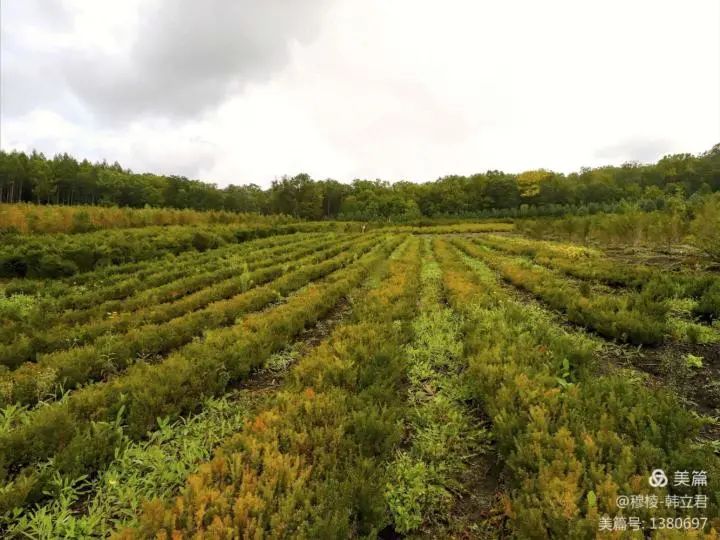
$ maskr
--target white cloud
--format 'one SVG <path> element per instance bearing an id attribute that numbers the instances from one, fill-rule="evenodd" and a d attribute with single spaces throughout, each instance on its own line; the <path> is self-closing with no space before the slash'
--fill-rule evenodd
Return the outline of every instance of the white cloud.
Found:
<path id="1" fill-rule="evenodd" d="M 4 51 L 3 76 L 19 81 L 17 87 L 36 88 L 42 79 L 32 66 L 55 65 L 47 72 L 49 92 L 24 91 L 20 97 L 3 94 L 3 109 L 18 107 L 17 115 L 3 119 L 0 134 L 3 147 L 35 147 L 48 152 L 65 150 L 82 157 L 116 159 L 132 169 L 195 175 L 220 184 L 254 182 L 266 185 L 276 176 L 306 171 L 315 177 L 429 180 L 448 173 L 470 173 L 494 168 L 512 171 L 541 167 L 565 170 L 629 160 L 653 160 L 668 152 L 700 152 L 720 141 L 720 4 L 711 0 L 551 1 L 514 0 L 499 2 L 393 0 L 342 0 L 320 4 L 279 18 L 267 10 L 259 12 L 262 24 L 233 24 L 243 13 L 219 0 L 212 0 L 219 19 L 206 13 L 193 29 L 182 12 L 164 28 L 145 3 L 114 4 L 69 0 L 63 4 L 73 23 L 48 27 L 21 13 L 3 19 L 3 30 L 14 24 L 9 52 Z M 158 77 L 148 83 L 147 58 L 160 58 L 174 66 L 170 83 L 184 86 L 176 92 Z M 95 80 L 93 70 L 78 75 L 76 57 L 102 58 L 108 72 Z M 177 51 L 193 51 L 186 65 L 175 63 Z M 151 19 L 158 33 L 135 42 L 138 32 L 149 33 Z M 139 102 L 122 97 L 137 85 Z M 51 50 L 72 51 L 67 63 Z M 139 57 L 130 44 L 141 43 L 146 50 Z M 182 44 L 185 27 L 193 38 Z M 124 124 L 110 117 L 122 113 Z M 290 18 L 305 22 L 294 28 Z"/>

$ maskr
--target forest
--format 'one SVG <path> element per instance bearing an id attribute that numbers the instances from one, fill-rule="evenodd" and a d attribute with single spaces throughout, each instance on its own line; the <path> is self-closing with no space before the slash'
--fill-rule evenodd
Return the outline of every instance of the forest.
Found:
<path id="1" fill-rule="evenodd" d="M 720 190 L 720 143 L 705 153 L 667 155 L 654 164 L 627 163 L 620 166 L 584 168 L 577 172 L 565 174 L 542 169 L 513 174 L 497 171 L 489 171 L 468 176 L 449 175 L 428 183 L 416 183 L 407 179 L 394 182 L 358 179 L 349 184 L 330 179 L 315 180 L 305 173 L 274 180 L 267 190 L 255 184 L 236 185 L 220 188 L 213 184 L 178 176 L 133 172 L 117 163 L 92 163 L 63 153 L 49 158 L 37 152 L 0 151 L 0 202 L 75 205 L 97 205 L 141 208 L 145 207 L 281 214 L 308 220 L 330 219 L 403 221 L 452 216 L 482 218 L 552 216 L 621 211 L 629 206 L 645 211 L 663 210 L 678 200 L 693 200 Z"/>

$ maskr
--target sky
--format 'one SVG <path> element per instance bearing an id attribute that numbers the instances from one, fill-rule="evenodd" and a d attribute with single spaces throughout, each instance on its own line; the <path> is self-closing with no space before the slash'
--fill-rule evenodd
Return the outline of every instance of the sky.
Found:
<path id="1" fill-rule="evenodd" d="M 0 0 L 0 147 L 5 150 L 39 150 L 50 156 L 63 151 L 82 159 L 116 161 L 133 171 L 184 175 L 220 185 L 256 183 L 266 188 L 274 178 L 305 172 L 316 178 L 429 181 L 448 174 L 469 174 L 495 169 L 513 172 L 539 168 L 568 172 L 587 166 L 655 161 L 667 153 L 701 153 L 720 141 L 720 3 L 716 0 L 499 0 L 123 0 Z"/>

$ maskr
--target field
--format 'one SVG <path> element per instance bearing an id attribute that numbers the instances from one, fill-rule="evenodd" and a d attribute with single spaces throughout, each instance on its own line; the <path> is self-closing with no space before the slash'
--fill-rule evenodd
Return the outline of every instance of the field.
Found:
<path id="1" fill-rule="evenodd" d="M 2 538 L 413 538 L 637 538 L 647 536 L 666 538 L 718 538 L 720 523 L 720 271 L 707 252 L 677 240 L 671 244 L 597 241 L 588 225 L 580 241 L 568 227 L 553 222 L 367 226 L 359 223 L 208 217 L 146 211 L 146 218 L 131 213 L 117 228 L 105 227 L 103 211 L 78 218 L 67 212 L 34 221 L 19 213 L 0 246 L 0 527 Z M 651 486 L 648 480 L 658 468 L 668 475 L 667 485 Z"/>

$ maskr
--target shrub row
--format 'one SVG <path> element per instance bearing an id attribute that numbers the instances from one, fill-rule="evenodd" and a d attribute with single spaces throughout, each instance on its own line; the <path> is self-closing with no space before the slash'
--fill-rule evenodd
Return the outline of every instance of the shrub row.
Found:
<path id="1" fill-rule="evenodd" d="M 245 313 L 259 309 L 311 281 L 326 275 L 351 262 L 356 255 L 370 250 L 376 241 L 365 241 L 344 252 L 348 246 L 338 246 L 327 251 L 299 259 L 290 264 L 281 263 L 249 274 L 247 281 L 236 284 L 236 296 L 212 303 L 203 309 L 185 313 L 164 323 L 140 326 L 124 334 L 104 336 L 92 344 L 40 356 L 38 363 L 27 363 L 13 372 L 0 375 L 0 406 L 12 404 L 32 405 L 57 393 L 59 384 L 69 389 L 122 371 L 134 362 L 164 354 L 186 344 L 207 330 L 229 325 Z M 259 286 L 244 292 L 251 282 Z"/>
<path id="2" fill-rule="evenodd" d="M 225 280 L 231 280 L 240 274 L 254 271 L 263 267 L 291 261 L 296 257 L 301 257 L 313 252 L 325 249 L 330 245 L 343 241 L 350 241 L 353 237 L 332 237 L 314 238 L 253 251 L 247 255 L 233 254 L 213 263 L 200 265 L 195 272 L 189 271 L 189 276 L 140 290 L 128 297 L 121 300 L 109 300 L 91 309 L 64 311 L 57 320 L 63 323 L 75 323 L 90 320 L 111 312 L 115 317 L 118 313 L 138 312 L 149 307 L 159 307 L 163 304 L 173 303 L 187 295 L 199 292 L 209 285 L 216 285 Z"/>
<path id="3" fill-rule="evenodd" d="M 513 231 L 515 227 L 512 222 L 461 222 L 456 224 L 440 225 L 410 226 L 402 226 L 392 225 L 384 228 L 383 230 L 399 233 L 426 234 L 459 234 L 489 232 L 506 232 Z"/>
<path id="4" fill-rule="evenodd" d="M 188 475 L 194 472 L 200 463 L 212 458 L 213 448 L 231 435 L 241 430 L 250 413 L 256 414 L 270 405 L 274 392 L 258 392 L 250 388 L 237 390 L 218 399 L 212 398 L 203 403 L 201 412 L 173 423 L 163 421 L 146 441 L 126 441 L 109 467 L 94 477 L 72 480 L 51 488 L 50 498 L 36 507 L 0 519 L 0 528 L 9 538 L 32 537 L 50 538 L 71 537 L 107 537 L 118 522 L 132 523 L 145 498 L 168 498 L 185 484 Z M 292 347 L 286 348 L 264 362 L 263 370 L 270 369 L 274 375 L 278 374 L 276 362 L 309 350 L 314 344 L 301 341 Z"/>
<path id="5" fill-rule="evenodd" d="M 271 243 L 281 237 L 274 237 L 239 245 L 231 245 L 206 254 L 195 254 L 194 258 L 183 256 L 175 258 L 162 258 L 130 277 L 123 275 L 121 280 L 111 279 L 109 284 L 99 280 L 91 285 L 76 285 L 58 280 L 46 280 L 41 283 L 48 285 L 32 295 L 17 292 L 5 297 L 0 297 L 0 342 L 8 345 L 25 334 L 32 334 L 35 328 L 45 328 L 62 323 L 71 324 L 112 316 L 114 311 L 123 311 L 122 307 L 125 303 L 120 300 L 106 300 L 110 298 L 121 298 L 134 293 L 138 288 L 141 292 L 163 286 L 167 281 L 184 274 L 191 274 L 207 265 L 208 268 L 217 267 L 218 261 L 229 260 L 244 253 L 254 252 L 272 247 Z M 62 310 L 72 303 L 68 299 L 91 303 L 98 302 L 91 308 Z M 284 238 L 278 249 L 294 239 L 292 235 Z"/>
<path id="6" fill-rule="evenodd" d="M 173 422 L 163 422 L 145 441 L 123 441 L 111 464 L 95 476 L 64 480 L 50 487 L 47 500 L 36 506 L 0 518 L 0 530 L 6 539 L 32 538 L 37 539 L 76 539 L 107 538 L 118 523 L 128 523 L 128 519 L 139 512 L 143 500 L 150 497 L 169 497 L 183 486 L 188 475 L 194 472 L 199 464 L 212 458 L 213 449 L 242 428 L 245 422 L 267 401 L 254 392 L 240 390 L 219 398 L 212 398 L 203 403 L 201 413 Z"/>
<path id="7" fill-rule="evenodd" d="M 22 236 L 15 240 L 6 242 L 6 246 L 0 249 L 0 277 L 62 277 L 92 270 L 100 266 L 133 262 L 156 258 L 168 253 L 176 254 L 191 250 L 201 252 L 230 243 L 238 243 L 253 239 L 302 231 L 309 232 L 343 230 L 341 224 L 332 222 L 318 222 L 256 227 L 250 226 L 195 226 L 155 227 L 127 230 L 111 230 L 75 235 L 56 235 Z"/>
<path id="8" fill-rule="evenodd" d="M 69 206 L 53 205 L 40 205 L 25 203 L 0 204 L 0 218 L 1 228 L 5 230 L 13 230 L 23 234 L 34 233 L 78 233 L 103 229 L 130 228 L 153 226 L 212 224 L 277 225 L 295 221 L 292 217 L 282 215 L 265 215 L 218 210 L 200 211 L 188 209 L 166 208 L 138 208 L 78 205 Z"/>
<path id="9" fill-rule="evenodd" d="M 72 308 L 76 305 L 89 305 L 114 298 L 119 299 L 133 292 L 137 286 L 142 286 L 146 281 L 150 283 L 147 287 L 164 283 L 193 270 L 194 265 L 209 263 L 232 256 L 292 243 L 300 237 L 297 233 L 267 237 L 238 244 L 229 244 L 201 253 L 194 251 L 183 252 L 177 255 L 171 254 L 160 255 L 152 260 L 105 267 L 66 278 L 46 279 L 15 279 L 9 282 L 5 289 L 5 296 L 22 294 L 39 296 L 43 301 L 50 302 L 50 307 L 55 307 L 55 311 Z M 302 237 L 317 237 L 327 233 L 310 233 Z"/>
<path id="10" fill-rule="evenodd" d="M 167 507 L 158 499 L 147 505 L 137 528 L 120 532 L 117 539 L 186 537 L 223 539 L 275 537 L 280 538 L 323 538 L 376 537 L 388 520 L 383 495 L 386 474 L 382 463 L 390 457 L 402 434 L 400 418 L 403 408 L 404 361 L 403 346 L 413 335 L 407 323 L 413 317 L 417 297 L 419 261 L 416 239 L 406 252 L 389 262 L 387 276 L 375 288 L 353 302 L 353 319 L 336 328 L 330 337 L 299 362 L 274 407 L 264 411 L 221 448 L 212 461 L 202 465 L 173 504 Z"/>
<path id="11" fill-rule="evenodd" d="M 292 235 L 281 235 L 277 237 L 268 237 L 243 243 L 239 245 L 229 244 L 213 250 L 209 250 L 200 254 L 195 251 L 188 251 L 177 254 L 170 253 L 160 254 L 155 258 L 136 262 L 102 266 L 90 271 L 65 277 L 46 278 L 14 278 L 7 283 L 4 291 L 6 296 L 23 294 L 28 295 L 39 295 L 45 297 L 54 297 L 62 295 L 68 292 L 93 289 L 112 286 L 121 281 L 136 277 L 146 277 L 168 270 L 168 265 L 183 265 L 200 257 L 212 257 L 227 250 L 232 250 L 258 247 L 263 244 L 292 237 Z"/>
<path id="12" fill-rule="evenodd" d="M 475 259 L 461 257 L 441 240 L 438 247 L 451 306 L 466 316 L 466 348 L 469 360 L 468 374 L 491 419 L 500 453 L 505 456 L 510 485 L 507 513 L 518 538 L 596 538 L 600 515 L 637 515 L 648 524 L 651 516 L 686 515 L 707 515 L 716 532 L 720 525 L 716 496 L 720 486 L 720 463 L 711 450 L 694 443 L 701 423 L 668 392 L 646 388 L 635 379 L 619 374 L 601 375 L 593 362 L 594 343 L 581 335 L 568 333 L 550 320 L 541 310 L 513 301 L 498 285 L 493 273 Z M 671 508 L 620 510 L 615 503 L 618 495 L 656 495 L 663 501 L 666 494 L 685 495 L 702 491 L 710 496 L 707 510 L 675 510 Z M 651 488 L 647 481 L 652 470 L 659 468 L 669 471 L 708 471 L 708 488 Z"/>
<path id="13" fill-rule="evenodd" d="M 649 211 L 632 210 L 621 213 L 602 213 L 580 216 L 566 216 L 559 218 L 520 219 L 515 221 L 517 230 L 533 238 L 559 237 L 565 240 L 585 243 L 592 241 L 602 245 L 661 245 L 676 244 L 684 241 L 690 229 L 688 220 L 682 211 Z"/>
<path id="14" fill-rule="evenodd" d="M 242 256 L 270 250 L 274 247 L 280 250 L 289 244 L 296 244 L 301 237 L 296 235 L 285 235 L 252 241 L 242 244 L 234 244 L 204 253 L 186 253 L 179 256 L 168 256 L 149 262 L 110 268 L 118 270 L 143 265 L 133 273 L 90 272 L 81 276 L 93 275 L 95 279 L 88 283 L 76 283 L 72 280 L 43 280 L 39 281 L 15 280 L 10 285 L 15 285 L 12 291 L 5 290 L 6 297 L 0 296 L 0 313 L 3 317 L 0 327 L 0 343 L 9 343 L 30 329 L 61 323 L 79 323 L 99 317 L 106 317 L 114 311 L 121 311 L 128 303 L 120 301 L 135 293 L 153 289 L 189 275 L 212 269 Z M 325 235 L 312 233 L 307 235 L 310 241 Z M 28 284 L 32 284 L 28 291 L 24 290 Z"/>
<path id="15" fill-rule="evenodd" d="M 611 286 L 632 287 L 655 301 L 676 298 L 694 298 L 699 301 L 692 311 L 695 315 L 711 321 L 720 317 L 720 277 L 710 272 L 669 272 L 646 265 L 625 264 L 604 257 L 596 250 L 570 244 L 562 244 L 488 235 L 482 237 L 479 243 L 504 252 L 529 256 L 538 264 L 561 271 L 565 274 L 582 279 L 598 281 Z"/>
<path id="16" fill-rule="evenodd" d="M 485 234 L 475 239 L 484 245 L 510 253 L 519 255 L 555 257 L 565 259 L 571 259 L 577 261 L 582 261 L 588 259 L 595 261 L 599 260 L 603 257 L 603 253 L 597 249 L 570 243 L 565 243 L 536 240 L 529 240 L 525 238 L 516 236 L 505 236 L 490 234 Z"/>
<path id="17" fill-rule="evenodd" d="M 571 322 L 591 328 L 603 336 L 629 343 L 651 345 L 661 343 L 667 332 L 666 306 L 635 293 L 620 295 L 598 294 L 589 289 L 585 290 L 547 269 L 530 263 L 526 260 L 504 256 L 465 240 L 453 241 L 469 255 L 478 258 L 500 273 L 502 277 L 514 285 L 530 292 L 541 299 L 554 309 L 562 311 Z"/>
<path id="18" fill-rule="evenodd" d="M 337 302 L 362 281 L 369 271 L 383 260 L 400 242 L 400 238 L 391 238 L 343 269 L 335 272 L 318 282 L 305 287 L 274 308 L 244 317 L 230 328 L 208 332 L 204 338 L 169 356 L 160 364 L 135 364 L 119 377 L 72 392 L 66 399 L 37 409 L 25 417 L 22 423 L 0 434 L 0 473 L 6 484 L 0 491 L 0 511 L 6 512 L 39 500 L 54 474 L 72 478 L 99 470 L 111 461 L 121 438 L 117 424 L 122 425 L 128 437 L 136 440 L 155 427 L 159 418 L 177 416 L 194 411 L 207 396 L 221 395 L 229 385 L 243 380 L 271 354 L 285 345 L 301 331 L 328 313 Z"/>
<path id="19" fill-rule="evenodd" d="M 196 256 L 194 263 L 190 262 L 184 265 L 171 265 L 177 268 L 175 275 L 163 272 L 142 278 L 138 287 L 120 299 L 99 297 L 92 293 L 73 304 L 71 309 L 63 312 L 59 318 L 62 323 L 75 323 L 89 320 L 99 315 L 109 312 L 131 311 L 146 306 L 172 301 L 185 294 L 190 293 L 210 284 L 233 276 L 247 265 L 250 270 L 289 259 L 290 254 L 317 247 L 319 249 L 334 241 L 338 241 L 337 237 L 324 235 L 320 237 L 300 238 L 254 249 L 236 249 L 208 259 L 201 255 Z"/>
<path id="20" fill-rule="evenodd" d="M 216 271 L 218 280 L 223 278 L 222 270 L 228 272 L 232 270 L 231 266 L 240 262 L 255 263 L 274 256 L 300 244 L 304 245 L 318 240 L 315 236 L 301 239 L 283 235 L 279 237 L 272 237 L 273 242 L 237 244 L 195 255 L 182 262 L 176 261 L 171 264 L 165 264 L 152 271 L 132 275 L 129 280 L 123 280 L 110 286 L 84 287 L 77 291 L 69 291 L 55 307 L 57 311 L 66 310 L 81 311 L 93 305 L 105 309 L 116 309 L 124 305 L 140 293 L 150 295 L 171 289 L 173 285 L 184 285 L 187 279 L 201 280 L 200 274 Z M 64 314 L 69 320 L 73 313 Z M 152 291 L 158 287 L 163 287 L 158 291 Z M 137 304 L 130 303 L 132 308 Z"/>
<path id="21" fill-rule="evenodd" d="M 47 353 L 90 343 L 100 335 L 111 332 L 122 333 L 151 322 L 160 323 L 201 307 L 207 303 L 237 294 L 247 288 L 255 278 L 256 273 L 263 275 L 262 270 L 271 266 L 278 272 L 282 271 L 283 265 L 292 264 L 294 259 L 315 251 L 315 247 L 304 248 L 293 250 L 284 249 L 286 253 L 279 257 L 262 256 L 261 261 L 246 265 L 230 261 L 230 266 L 177 281 L 155 288 L 142 291 L 123 302 L 107 303 L 89 310 L 81 311 L 82 319 L 95 315 L 98 319 L 88 323 L 73 326 L 60 322 L 67 317 L 58 318 L 54 325 L 48 320 L 45 325 L 31 325 L 23 334 L 19 333 L 5 345 L 0 345 L 0 364 L 13 368 L 26 361 L 34 362 L 38 353 Z M 199 292 L 185 297 L 198 288 Z M 174 302 L 162 304 L 173 299 L 179 299 Z M 137 309 L 145 305 L 146 309 Z M 321 243 L 318 248 L 325 247 Z"/>
<path id="22" fill-rule="evenodd" d="M 128 231 L 105 231 L 72 236 L 56 235 L 49 237 L 21 237 L 11 245 L 0 251 L 0 277 L 60 277 L 88 271 L 100 266 L 150 259 L 166 253 L 176 254 L 191 250 L 203 251 L 233 242 L 234 238 L 231 229 L 227 227 L 171 227 L 167 228 L 151 228 Z"/>

